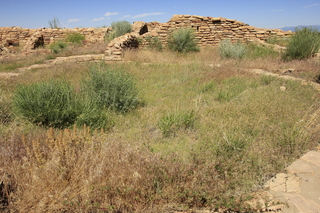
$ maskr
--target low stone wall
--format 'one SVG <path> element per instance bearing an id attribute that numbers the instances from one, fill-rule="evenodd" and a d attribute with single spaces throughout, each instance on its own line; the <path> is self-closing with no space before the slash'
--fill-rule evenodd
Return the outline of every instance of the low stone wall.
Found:
<path id="1" fill-rule="evenodd" d="M 278 29 L 271 29 L 257 28 L 236 20 L 218 17 L 218 18 L 211 17 L 184 15 L 175 15 L 166 23 L 161 23 L 155 22 L 147 23 L 148 31 L 147 33 L 143 34 L 142 38 L 151 37 L 158 37 L 162 42 L 165 46 L 167 43 L 168 35 L 174 30 L 180 28 L 190 28 L 194 29 L 200 46 L 205 46 L 216 45 L 224 39 L 229 39 L 233 42 L 240 41 L 244 42 L 258 40 L 265 41 L 269 38 L 274 36 L 283 37 L 289 36 L 293 33 L 290 31 L 285 32 Z"/>
<path id="2" fill-rule="evenodd" d="M 18 27 L 0 27 L 0 47 L 18 46 L 23 47 L 23 51 L 27 51 L 36 47 L 41 44 L 48 45 L 57 41 L 65 38 L 68 34 L 77 32 L 85 36 L 84 43 L 90 43 L 103 42 L 104 40 L 105 34 L 109 32 L 112 28 L 85 28 L 63 29 L 53 29 L 49 28 L 43 29 L 29 29 Z"/>
<path id="3" fill-rule="evenodd" d="M 219 18 L 190 15 L 174 15 L 167 23 L 152 22 L 148 23 L 142 22 L 134 22 L 132 26 L 133 32 L 122 36 L 111 41 L 108 46 L 105 52 L 106 60 L 122 60 L 123 50 L 127 48 L 142 48 L 148 45 L 148 38 L 157 36 L 165 47 L 169 35 L 176 29 L 181 28 L 190 28 L 194 29 L 200 46 L 213 46 L 218 44 L 224 39 L 229 39 L 233 42 L 239 41 L 243 42 L 254 41 L 264 42 L 269 38 L 274 36 L 281 37 L 291 36 L 291 31 L 286 32 L 276 29 L 272 29 L 256 28 L 236 20 L 228 19 L 219 17 Z M 105 35 L 113 29 L 109 28 L 85 28 L 63 29 L 27 29 L 19 27 L 2 27 L 0 30 L 0 48 L 11 46 L 18 46 L 22 47 L 22 52 L 27 52 L 41 45 L 48 45 L 57 41 L 65 38 L 68 34 L 77 32 L 85 36 L 85 43 L 91 43 L 104 42 Z"/>

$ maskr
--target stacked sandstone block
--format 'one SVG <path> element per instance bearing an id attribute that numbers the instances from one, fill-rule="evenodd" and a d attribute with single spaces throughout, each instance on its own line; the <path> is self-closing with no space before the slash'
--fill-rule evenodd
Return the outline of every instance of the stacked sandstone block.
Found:
<path id="1" fill-rule="evenodd" d="M 25 51 L 27 51 L 34 48 L 34 44 L 37 40 L 41 39 L 46 46 L 57 41 L 62 40 L 69 34 L 77 32 L 85 36 L 85 43 L 95 43 L 104 41 L 105 34 L 111 30 L 111 28 L 85 28 L 63 29 L 53 29 L 49 28 L 43 29 L 42 28 L 38 29 L 29 29 L 18 27 L 2 27 L 0 30 L 0 47 L 2 46 L 6 47 L 11 46 L 18 46 L 23 47 Z"/>
<path id="2" fill-rule="evenodd" d="M 233 42 L 240 41 L 244 42 L 249 41 L 260 40 L 264 41 L 271 37 L 275 36 L 282 37 L 291 35 L 291 31 L 287 32 L 281 31 L 283 30 L 273 29 L 255 28 L 239 21 L 219 17 L 217 18 L 211 17 L 184 15 L 175 15 L 166 23 L 161 23 L 155 22 L 147 23 L 148 28 L 148 32 L 143 35 L 144 38 L 149 37 L 157 37 L 161 40 L 164 45 L 166 45 L 168 36 L 173 30 L 180 28 L 191 28 L 195 30 L 197 37 L 200 46 L 205 46 L 216 45 L 224 39 L 229 39 Z"/>

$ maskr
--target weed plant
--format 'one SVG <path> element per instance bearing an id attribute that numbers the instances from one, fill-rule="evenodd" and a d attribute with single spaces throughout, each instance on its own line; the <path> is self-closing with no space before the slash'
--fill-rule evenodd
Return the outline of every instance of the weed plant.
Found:
<path id="1" fill-rule="evenodd" d="M 309 27 L 305 27 L 303 28 L 299 28 L 295 29 L 295 32 L 289 41 L 285 52 L 282 57 L 285 61 L 297 59 L 299 60 L 309 58 L 319 51 L 320 45 L 320 35 L 317 29 L 315 28 Z"/>
<path id="2" fill-rule="evenodd" d="M 230 40 L 224 40 L 220 43 L 219 48 L 220 58 L 235 59 L 240 59 L 244 58 L 247 52 L 246 46 L 245 45 L 241 43 L 237 43 L 233 44 L 232 43 Z"/>
<path id="3" fill-rule="evenodd" d="M 83 91 L 87 91 L 98 106 L 104 108 L 114 110 L 120 112 L 127 112 L 137 107 L 139 103 L 137 86 L 136 88 L 133 76 L 128 73 L 122 69 L 114 69 L 108 65 L 98 64 L 100 65 L 92 66 L 87 78 L 83 83 Z"/>
<path id="4" fill-rule="evenodd" d="M 51 20 L 49 20 L 48 25 L 49 23 L 49 28 L 53 29 L 57 29 L 61 28 L 60 20 L 56 17 L 55 17 Z"/>
<path id="5" fill-rule="evenodd" d="M 54 52 L 53 53 L 57 54 L 66 49 L 67 48 L 67 44 L 66 43 L 62 41 L 57 41 L 59 42 L 56 42 L 50 45 L 49 48 L 50 49 Z"/>
<path id="6" fill-rule="evenodd" d="M 68 34 L 65 39 L 66 42 L 70 42 L 74 44 L 82 44 L 83 40 L 85 39 L 84 35 L 79 34 L 81 33 L 76 32 L 74 33 Z"/>
<path id="7" fill-rule="evenodd" d="M 84 91 L 79 95 L 81 99 L 79 103 L 81 107 L 81 113 L 77 118 L 75 124 L 80 128 L 84 126 L 90 127 L 91 130 L 101 129 L 106 130 L 110 130 L 114 125 L 115 124 L 114 119 L 111 112 L 98 106 L 96 101 L 92 96 L 91 91 Z"/>
<path id="8" fill-rule="evenodd" d="M 113 40 L 113 39 L 121 36 L 132 31 L 132 25 L 127 21 L 116 21 L 111 23 L 112 31 L 108 34 L 106 36 L 106 40 L 109 41 Z"/>
<path id="9" fill-rule="evenodd" d="M 193 29 L 187 28 L 182 28 L 174 31 L 169 35 L 168 42 L 168 48 L 172 51 L 181 53 L 192 52 L 196 52 L 200 51 L 199 47 L 198 46 L 197 41 L 195 37 L 195 33 Z"/>
<path id="10" fill-rule="evenodd" d="M 75 94 L 74 90 L 69 83 L 59 80 L 52 80 L 48 82 L 41 82 L 28 85 L 19 86 L 15 92 L 13 99 L 13 105 L 16 112 L 26 118 L 31 122 L 35 124 L 50 127 L 60 128 L 64 128 L 74 124 L 75 120 L 79 113 L 78 105 Z"/>

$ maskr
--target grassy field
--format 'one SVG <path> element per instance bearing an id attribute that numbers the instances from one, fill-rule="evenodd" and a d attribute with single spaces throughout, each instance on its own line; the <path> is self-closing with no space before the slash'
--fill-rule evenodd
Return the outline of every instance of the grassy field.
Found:
<path id="1" fill-rule="evenodd" d="M 248 73 L 243 69 L 258 68 L 274 72 L 278 70 L 295 68 L 301 76 L 313 80 L 319 71 L 319 59 L 311 59 L 300 61 L 283 62 L 276 53 L 237 60 L 221 59 L 216 48 L 208 48 L 196 53 L 180 54 L 165 51 L 159 52 L 143 50 L 125 52 L 125 62 L 107 63 L 109 67 L 122 69 L 133 75 L 143 104 L 139 108 L 127 113 L 113 113 L 114 127 L 108 131 L 92 131 L 88 128 L 48 129 L 29 123 L 11 110 L 11 100 L 17 86 L 55 79 L 63 79 L 71 82 L 77 92 L 80 88 L 80 80 L 88 71 L 91 64 L 63 64 L 50 68 L 27 71 L 16 77 L 7 79 L 0 79 L 0 107 L 1 113 L 0 136 L 0 175 L 4 184 L 0 186 L 0 204 L 14 212 L 168 212 L 176 210 L 199 209 L 217 209 L 221 207 L 229 209 L 251 211 L 245 201 L 250 200 L 258 190 L 262 190 L 263 183 L 279 172 L 304 153 L 315 148 L 319 143 L 320 100 L 318 92 L 308 85 L 302 85 L 298 82 L 280 79 L 268 76 L 259 76 Z M 280 90 L 281 85 L 287 87 L 285 91 Z M 1 61 L 0 68 L 7 62 Z M 12 59 L 9 64 L 18 63 Z"/>

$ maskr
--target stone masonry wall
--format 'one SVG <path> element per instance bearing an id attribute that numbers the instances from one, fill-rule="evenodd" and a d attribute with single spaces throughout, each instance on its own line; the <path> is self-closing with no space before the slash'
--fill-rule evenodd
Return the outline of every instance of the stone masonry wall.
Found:
<path id="1" fill-rule="evenodd" d="M 175 15 L 166 23 L 161 23 L 155 22 L 147 23 L 148 33 L 143 34 L 142 38 L 151 37 L 157 37 L 161 40 L 164 45 L 166 45 L 168 36 L 173 30 L 180 28 L 192 28 L 195 30 L 197 37 L 200 46 L 205 46 L 216 45 L 224 39 L 229 39 L 233 42 L 240 41 L 244 42 L 249 41 L 253 41 L 257 40 L 264 41 L 273 36 L 283 37 L 292 35 L 292 31 L 285 32 L 281 30 L 277 29 L 270 29 L 258 28 L 251 26 L 246 25 L 246 24 L 236 20 L 218 17 L 218 18 L 211 17 L 184 15 Z"/>
<path id="2" fill-rule="evenodd" d="M 111 30 L 111 28 L 85 28 L 63 29 L 53 29 L 49 28 L 41 29 L 43 28 L 37 29 L 30 29 L 18 27 L 0 27 L 0 47 L 2 46 L 6 47 L 11 46 L 19 46 L 24 48 L 24 51 L 29 51 L 27 50 L 33 49 L 35 44 L 43 42 L 43 44 L 48 45 L 57 41 L 66 38 L 67 34 L 77 32 L 85 36 L 85 43 L 90 43 L 103 42 L 105 34 Z"/>

